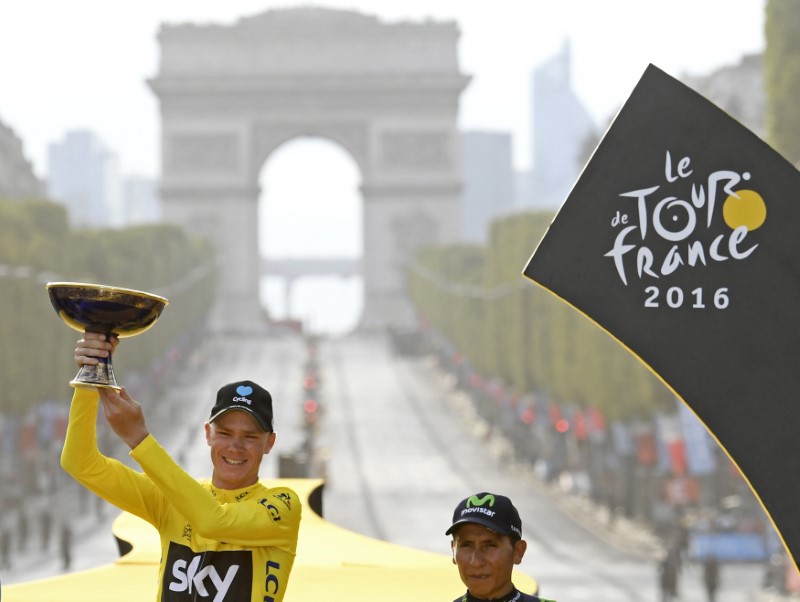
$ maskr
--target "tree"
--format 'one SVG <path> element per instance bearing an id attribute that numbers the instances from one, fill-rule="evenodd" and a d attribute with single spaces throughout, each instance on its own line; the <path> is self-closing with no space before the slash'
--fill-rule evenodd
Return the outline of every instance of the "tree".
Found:
<path id="1" fill-rule="evenodd" d="M 800 71 L 800 38 L 797 34 L 800 29 L 800 3 L 795 0 L 768 0 L 766 7 L 765 29 L 766 47 L 764 58 L 767 99 L 767 136 L 770 144 L 796 166 L 800 161 Z"/>
<path id="2" fill-rule="evenodd" d="M 114 364 L 128 375 L 134 370 L 145 373 L 152 368 L 154 360 L 183 344 L 191 334 L 201 328 L 214 299 L 214 249 L 210 240 L 193 237 L 174 225 L 153 225 L 110 231 L 69 231 L 65 208 L 57 203 L 42 201 L 0 201 L 0 324 L 0 383 L 3 393 L 0 399 L 0 415 L 23 415 L 32 409 L 37 401 L 62 399 L 69 390 L 67 384 L 76 371 L 69 358 L 79 333 L 65 327 L 54 313 L 44 286 L 46 280 L 65 280 L 94 282 L 143 290 L 167 296 L 173 307 L 147 336 L 133 338 L 125 354 Z"/>
<path id="3" fill-rule="evenodd" d="M 408 274 L 409 293 L 419 315 L 448 340 L 481 376 L 487 379 L 500 378 L 517 396 L 529 393 L 544 394 L 556 403 L 581 406 L 589 403 L 610 418 L 625 420 L 674 406 L 674 396 L 655 375 L 620 344 L 587 318 L 550 293 L 525 280 L 522 274 L 526 261 L 552 220 L 550 213 L 530 213 L 501 218 L 492 223 L 490 241 L 486 248 L 460 245 L 421 248 Z"/>

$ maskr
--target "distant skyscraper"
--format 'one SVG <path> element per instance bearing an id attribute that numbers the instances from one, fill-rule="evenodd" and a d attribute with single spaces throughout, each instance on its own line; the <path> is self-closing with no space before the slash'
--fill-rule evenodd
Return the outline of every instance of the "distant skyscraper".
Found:
<path id="1" fill-rule="evenodd" d="M 48 190 L 50 197 L 66 205 L 71 225 L 82 227 L 112 227 L 122 225 L 122 188 L 117 157 L 90 131 L 72 131 L 67 133 L 63 141 L 49 145 L 48 151 Z"/>
<path id="2" fill-rule="evenodd" d="M 133 176 L 125 178 L 123 186 L 123 220 L 126 225 L 133 225 L 160 222 L 162 217 L 160 202 L 158 194 L 158 186 L 156 180 L 140 176 Z"/>
<path id="3" fill-rule="evenodd" d="M 571 56 L 569 43 L 565 42 L 561 52 L 539 67 L 533 72 L 532 101 L 532 164 L 529 197 L 521 200 L 527 207 L 552 209 L 560 206 L 580 173 L 585 158 L 587 141 L 595 136 L 595 126 L 589 113 L 571 88 Z"/>
<path id="4" fill-rule="evenodd" d="M 462 240 L 466 242 L 483 243 L 488 241 L 489 230 L 492 220 L 502 215 L 510 213 L 513 208 L 513 189 L 512 142 L 510 134 L 501 132 L 467 132 L 462 135 L 462 162 L 463 182 L 462 205 Z"/>

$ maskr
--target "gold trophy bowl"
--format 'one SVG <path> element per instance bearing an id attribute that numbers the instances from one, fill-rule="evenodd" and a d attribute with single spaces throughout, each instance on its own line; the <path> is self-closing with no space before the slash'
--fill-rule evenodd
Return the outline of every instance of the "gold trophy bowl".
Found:
<path id="1" fill-rule="evenodd" d="M 51 282 L 46 285 L 52 305 L 62 320 L 70 327 L 82 333 L 87 332 L 101 333 L 107 336 L 115 335 L 120 338 L 137 335 L 152 327 L 168 303 L 167 298 L 141 291 L 97 284 L 73 282 Z M 83 365 L 76 376 L 69 384 L 76 388 L 107 388 L 121 389 L 115 379 L 110 355 L 108 358 L 98 358 L 99 362 L 95 365 Z"/>

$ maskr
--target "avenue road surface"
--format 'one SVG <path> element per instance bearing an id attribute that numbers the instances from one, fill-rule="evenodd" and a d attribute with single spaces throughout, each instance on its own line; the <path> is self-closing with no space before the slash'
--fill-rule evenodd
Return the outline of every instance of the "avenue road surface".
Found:
<path id="1" fill-rule="evenodd" d="M 355 335 L 321 342 L 317 353 L 321 378 L 320 419 L 313 442 L 315 471 L 326 480 L 322 507 L 326 519 L 363 534 L 410 547 L 450 554 L 449 539 L 445 534 L 458 500 L 483 490 L 509 495 L 520 511 L 528 549 L 520 569 L 539 580 L 542 595 L 564 602 L 647 602 L 659 600 L 653 539 L 630 523 L 619 519 L 612 529 L 592 514 L 586 505 L 539 482 L 528 468 L 504 462 L 501 443 L 482 434 L 459 394 L 450 390 L 430 358 L 395 355 L 382 335 Z M 249 377 L 273 392 L 277 444 L 262 466 L 262 478 L 279 477 L 279 455 L 298 451 L 304 443 L 302 381 L 307 349 L 302 338 L 287 335 L 279 337 L 231 336 L 209 339 L 161 400 L 141 399 L 152 433 L 196 477 L 210 476 L 210 462 L 202 428 L 217 388 L 228 382 Z M 76 538 L 71 571 L 110 563 L 117 554 L 109 526 L 116 512 L 108 506 L 100 517 L 76 510 Z M 756 565 L 722 566 L 719 602 L 736 602 L 757 600 L 763 570 Z M 3 585 L 61 574 L 63 570 L 56 547 L 18 555 L 13 571 L 0 571 Z M 688 565 L 681 574 L 680 601 L 704 602 L 700 568 Z M 117 353 L 125 353 L 124 340 Z M 66 507 L 77 503 L 61 500 Z"/>

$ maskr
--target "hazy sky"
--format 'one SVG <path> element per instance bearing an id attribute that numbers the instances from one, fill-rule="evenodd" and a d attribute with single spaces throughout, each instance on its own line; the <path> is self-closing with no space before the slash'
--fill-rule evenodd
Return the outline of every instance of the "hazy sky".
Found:
<path id="1" fill-rule="evenodd" d="M 677 77 L 686 73 L 703 74 L 721 66 L 738 63 L 744 54 L 763 51 L 763 0 L 491 0 L 320 0 L 314 3 L 285 0 L 25 0 L 18 2 L 0 0 L 0 119 L 18 134 L 38 176 L 45 177 L 47 146 L 72 129 L 91 129 L 119 158 L 122 175 L 159 176 L 160 166 L 158 104 L 144 80 L 158 74 L 159 49 L 156 37 L 161 23 L 228 23 L 275 8 L 318 6 L 357 10 L 389 21 L 456 20 L 461 32 L 459 51 L 461 71 L 473 77 L 461 100 L 461 128 L 504 131 L 514 134 L 514 162 L 520 168 L 529 167 L 530 82 L 532 71 L 560 51 L 567 40 L 572 46 L 572 85 L 599 125 L 605 125 L 630 93 L 649 62 Z M 259 211 L 261 251 L 271 257 L 320 255 L 357 256 L 361 255 L 363 214 L 358 186 L 360 174 L 348 155 L 330 143 L 293 142 L 279 149 L 267 163 L 261 177 L 263 195 Z M 301 279 L 292 292 L 293 315 L 304 317 L 321 330 L 344 331 L 358 319 L 362 295 L 359 281 Z M 279 282 L 269 281 L 263 297 L 275 316 L 283 316 L 285 292 Z M 321 185 L 322 192 L 304 188 L 310 181 Z"/>
<path id="2" fill-rule="evenodd" d="M 460 56 L 462 71 L 474 77 L 462 97 L 461 126 L 466 129 L 488 129 L 514 132 L 515 163 L 522 167 L 529 163 L 528 136 L 530 71 L 558 52 L 567 38 L 572 44 L 574 87 L 598 123 L 605 123 L 625 99 L 650 61 L 673 75 L 701 74 L 719 66 L 738 62 L 742 55 L 763 50 L 763 0 L 495 0 L 486 3 L 461 0 L 321 0 L 313 3 L 284 0 L 147 0 L 121 2 L 102 0 L 29 0 L 0 4 L 0 119 L 16 131 L 39 176 L 45 173 L 46 144 L 61 138 L 67 129 L 91 128 L 120 158 L 122 173 L 157 176 L 159 167 L 157 102 L 144 80 L 158 73 L 158 47 L 156 35 L 161 22 L 227 23 L 273 8 L 313 5 L 360 10 L 388 21 L 433 19 L 457 21 L 461 29 Z"/>

